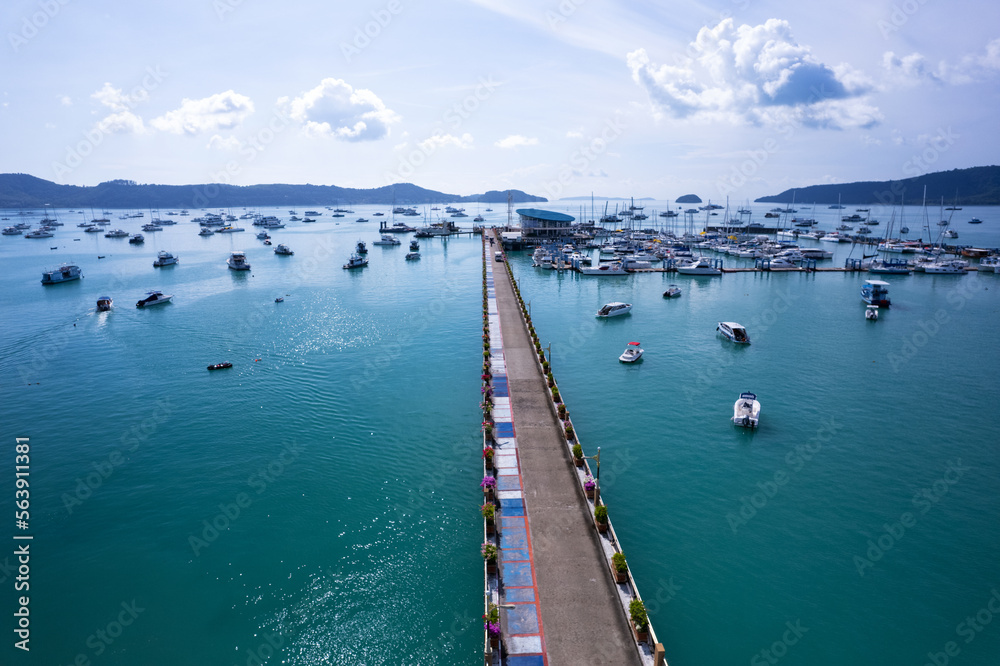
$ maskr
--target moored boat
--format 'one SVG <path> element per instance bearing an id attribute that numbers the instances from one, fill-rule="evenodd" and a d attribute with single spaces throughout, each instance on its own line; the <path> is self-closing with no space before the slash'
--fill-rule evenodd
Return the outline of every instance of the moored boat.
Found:
<path id="1" fill-rule="evenodd" d="M 861 292 L 862 300 L 869 305 L 875 305 L 886 308 L 890 307 L 890 300 L 888 296 L 888 289 L 889 283 L 881 280 L 866 280 Z"/>
<path id="2" fill-rule="evenodd" d="M 706 257 L 700 257 L 690 263 L 678 266 L 676 270 L 679 274 L 690 275 L 717 276 L 722 274 L 722 270 L 713 266 L 711 260 Z"/>
<path id="3" fill-rule="evenodd" d="M 287 245 L 283 244 L 279 244 L 274 248 L 274 253 L 280 255 L 285 255 L 290 256 L 294 254 L 294 253 Z"/>
<path id="4" fill-rule="evenodd" d="M 233 251 L 227 261 L 228 267 L 232 270 L 242 271 L 251 269 L 251 266 L 247 260 L 244 252 L 238 251 Z"/>
<path id="5" fill-rule="evenodd" d="M 368 265 L 368 259 L 356 253 L 352 254 L 347 263 L 343 265 L 343 269 L 351 269 L 360 268 L 364 267 Z"/>
<path id="6" fill-rule="evenodd" d="M 43 272 L 41 283 L 44 285 L 61 283 L 80 279 L 82 275 L 81 269 L 75 265 L 64 264 L 60 268 Z"/>
<path id="7" fill-rule="evenodd" d="M 730 340 L 738 344 L 750 344 L 750 339 L 744 326 L 735 322 L 718 322 L 717 331 Z"/>
<path id="8" fill-rule="evenodd" d="M 629 363 L 633 363 L 641 359 L 644 351 L 640 346 L 640 342 L 629 342 L 628 345 L 624 351 L 619 357 L 619 362 Z"/>
<path id="9" fill-rule="evenodd" d="M 606 304 L 597 311 L 596 316 L 599 317 L 604 318 L 628 314 L 631 310 L 633 304 L 618 302 L 611 302 Z"/>
<path id="10" fill-rule="evenodd" d="M 162 267 L 177 264 L 178 260 L 178 256 L 166 251 L 160 251 L 153 263 L 153 267 Z"/>
<path id="11" fill-rule="evenodd" d="M 663 298 L 675 298 L 681 296 L 681 289 L 675 284 L 670 284 L 667 290 L 663 292 Z"/>
<path id="12" fill-rule="evenodd" d="M 146 297 L 140 300 L 136 303 L 136 307 L 140 308 L 167 303 L 172 299 L 172 295 L 165 295 L 159 291 L 148 291 Z"/>
<path id="13" fill-rule="evenodd" d="M 734 413 L 732 418 L 732 422 L 737 425 L 753 429 L 759 426 L 760 404 L 755 394 L 750 392 L 742 392 L 734 405 Z"/>
<path id="14" fill-rule="evenodd" d="M 208 371 L 229 368 L 233 367 L 231 362 L 223 362 L 207 366 Z"/>

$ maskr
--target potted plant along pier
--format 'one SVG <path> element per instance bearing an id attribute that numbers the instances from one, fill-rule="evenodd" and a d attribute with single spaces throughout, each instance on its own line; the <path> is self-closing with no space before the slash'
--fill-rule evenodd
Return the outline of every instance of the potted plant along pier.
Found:
<path id="1" fill-rule="evenodd" d="M 492 502 L 487 502 L 480 506 L 482 517 L 483 515 L 485 522 L 487 534 L 491 534 L 495 533 L 495 504 Z"/>
<path id="2" fill-rule="evenodd" d="M 497 565 L 498 551 L 497 546 L 490 542 L 484 542 L 481 547 L 481 553 L 487 567 L 487 573 L 492 574 L 497 573 Z"/>
<path id="3" fill-rule="evenodd" d="M 648 631 L 649 624 L 647 612 L 644 606 L 644 602 L 639 599 L 634 599 L 630 602 L 629 609 L 629 614 L 637 642 L 647 641 L 649 636 Z"/>
<path id="4" fill-rule="evenodd" d="M 584 488 L 587 499 L 595 499 L 596 483 L 593 477 L 589 475 L 587 475 L 584 481 Z M 600 509 L 605 507 L 601 506 L 596 508 Z M 606 520 L 606 507 L 604 513 Z"/>
<path id="5" fill-rule="evenodd" d="M 625 556 L 620 552 L 615 552 L 612 557 L 612 567 L 615 577 L 617 583 L 628 583 L 628 568 Z"/>
<path id="6" fill-rule="evenodd" d="M 493 501 L 497 482 L 495 477 L 491 475 L 485 475 L 481 483 L 481 488 L 483 489 L 484 495 L 487 501 Z"/>
<path id="7" fill-rule="evenodd" d="M 487 470 L 492 470 L 494 465 L 494 461 L 495 451 L 493 447 L 487 446 L 483 449 L 482 456 Z"/>
<path id="8" fill-rule="evenodd" d="M 483 615 L 484 629 L 489 637 L 491 649 L 495 650 L 499 648 L 499 643 L 501 634 L 501 630 L 499 614 L 499 608 L 494 604 L 490 602 L 487 613 Z"/>
<path id="9" fill-rule="evenodd" d="M 579 443 L 573 445 L 572 449 L 572 453 L 574 461 L 575 467 L 582 467 L 584 463 L 582 447 Z"/>
<path id="10" fill-rule="evenodd" d="M 484 421 L 482 427 L 484 434 L 488 443 L 493 441 L 493 424 L 488 421 Z"/>
<path id="11" fill-rule="evenodd" d="M 567 416 L 566 412 L 566 408 L 564 403 L 559 403 L 557 406 L 557 410 L 559 418 L 566 421 Z"/>
<path id="12" fill-rule="evenodd" d="M 608 520 L 607 508 L 606 505 L 600 505 L 595 508 L 594 517 L 597 528 L 600 533 L 606 533 L 609 525 Z"/>
<path id="13" fill-rule="evenodd" d="M 558 404 L 562 402 L 558 388 L 554 387 L 551 390 L 552 398 L 553 402 Z"/>
<path id="14" fill-rule="evenodd" d="M 564 429 L 566 438 L 568 441 L 572 441 L 575 436 L 573 426 L 567 422 Z"/>

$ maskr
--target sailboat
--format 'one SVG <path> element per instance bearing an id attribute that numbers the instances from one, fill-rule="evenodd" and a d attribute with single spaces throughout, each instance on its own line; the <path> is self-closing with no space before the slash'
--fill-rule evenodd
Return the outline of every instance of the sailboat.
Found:
<path id="1" fill-rule="evenodd" d="M 868 269 L 869 273 L 909 275 L 911 270 L 906 261 L 889 259 L 883 253 L 883 257 L 872 261 Z M 884 253 L 903 253 L 908 248 L 900 243 L 894 243 L 890 241 L 895 215 L 893 210 L 882 241 L 877 248 Z M 905 204 L 905 198 L 901 205 L 900 217 L 902 223 L 903 211 Z"/>

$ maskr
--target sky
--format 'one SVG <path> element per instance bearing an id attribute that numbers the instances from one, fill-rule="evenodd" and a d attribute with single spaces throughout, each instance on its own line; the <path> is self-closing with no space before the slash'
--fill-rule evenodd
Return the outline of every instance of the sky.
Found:
<path id="1" fill-rule="evenodd" d="M 26 173 L 61 184 L 87 185 L 120 178 L 146 183 L 303 183 L 369 188 L 404 182 L 459 195 L 513 187 L 551 200 L 575 195 L 671 198 L 690 193 L 715 201 L 749 199 L 814 184 L 907 178 L 929 172 L 1000 163 L 1000 3 L 962 0 L 875 0 L 810 3 L 733 0 L 728 2 L 580 0 L 380 0 L 346 3 L 249 0 L 176 0 L 170 3 L 63 0 L 7 0 L 0 11 L 4 38 L 0 50 L 0 172 Z"/>

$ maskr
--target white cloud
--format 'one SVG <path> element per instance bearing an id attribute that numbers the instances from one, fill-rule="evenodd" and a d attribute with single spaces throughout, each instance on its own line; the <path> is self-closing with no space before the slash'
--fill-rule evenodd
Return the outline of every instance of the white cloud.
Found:
<path id="1" fill-rule="evenodd" d="M 426 151 L 431 152 L 445 146 L 453 146 L 464 149 L 471 148 L 473 144 L 473 136 L 468 133 L 464 133 L 460 136 L 456 136 L 449 134 L 435 134 L 419 143 L 420 147 Z"/>
<path id="2" fill-rule="evenodd" d="M 986 81 L 996 77 L 1000 70 L 1000 39 L 995 39 L 987 44 L 982 52 L 964 55 L 955 65 L 943 60 L 935 66 L 931 66 L 922 54 L 916 53 L 901 57 L 890 51 L 884 54 L 882 65 L 888 86 L 911 86 L 926 82 L 938 84 L 946 83 L 957 85 Z"/>
<path id="3" fill-rule="evenodd" d="M 206 147 L 221 150 L 233 150 L 238 149 L 241 145 L 241 141 L 234 136 L 225 137 L 225 138 L 218 134 L 214 134 L 210 139 Z"/>
<path id="4" fill-rule="evenodd" d="M 538 145 L 539 141 L 537 138 L 514 134 L 506 137 L 498 141 L 494 144 L 495 146 L 506 149 L 519 147 L 522 146 L 531 146 Z"/>
<path id="5" fill-rule="evenodd" d="M 117 134 L 124 134 L 128 133 L 141 134 L 147 131 L 143 121 L 141 117 L 129 111 L 125 110 L 120 112 L 110 114 L 97 123 L 97 127 L 104 133 Z"/>
<path id="6" fill-rule="evenodd" d="M 64 95 L 59 97 L 60 103 L 65 106 L 70 106 L 73 104 L 72 99 L 68 96 Z"/>
<path id="7" fill-rule="evenodd" d="M 572 130 L 566 131 L 566 138 L 572 138 L 574 139 L 583 138 L 584 135 L 582 131 Z"/>
<path id="8" fill-rule="evenodd" d="M 862 98 L 875 87 L 866 77 L 843 64 L 832 68 L 815 58 L 809 48 L 796 43 L 786 20 L 770 19 L 761 25 L 736 27 L 732 19 L 725 19 L 713 28 L 702 28 L 687 50 L 689 55 L 678 59 L 677 65 L 655 65 L 643 47 L 626 55 L 634 82 L 648 93 L 655 114 L 683 118 L 698 116 L 740 124 L 766 125 L 794 122 L 814 127 L 834 128 L 874 126 L 882 115 Z"/>
<path id="9" fill-rule="evenodd" d="M 894 52 L 889 51 L 883 54 L 882 66 L 887 79 L 886 84 L 900 86 L 915 85 L 927 81 L 935 83 L 942 83 L 941 77 L 928 63 L 923 55 L 916 53 L 901 57 L 897 56 Z"/>
<path id="10" fill-rule="evenodd" d="M 248 115 L 254 112 L 254 105 L 249 97 L 228 90 L 199 100 L 183 99 L 180 107 L 150 121 L 151 126 L 159 130 L 179 134 L 191 135 L 223 129 L 232 129 L 238 127 Z"/>
<path id="11" fill-rule="evenodd" d="M 389 134 L 390 125 L 400 120 L 399 115 L 389 109 L 372 91 L 365 89 L 356 89 L 341 79 L 326 78 L 316 87 L 291 100 L 286 97 L 277 100 L 292 119 L 301 123 L 309 133 L 351 141 L 365 141 L 382 139 Z"/>
<path id="12" fill-rule="evenodd" d="M 115 88 L 108 82 L 105 82 L 102 88 L 90 96 L 115 112 L 123 112 L 133 108 L 138 103 L 148 100 L 148 92 L 142 88 L 137 88 L 134 95 L 125 94 L 121 89 Z"/>

